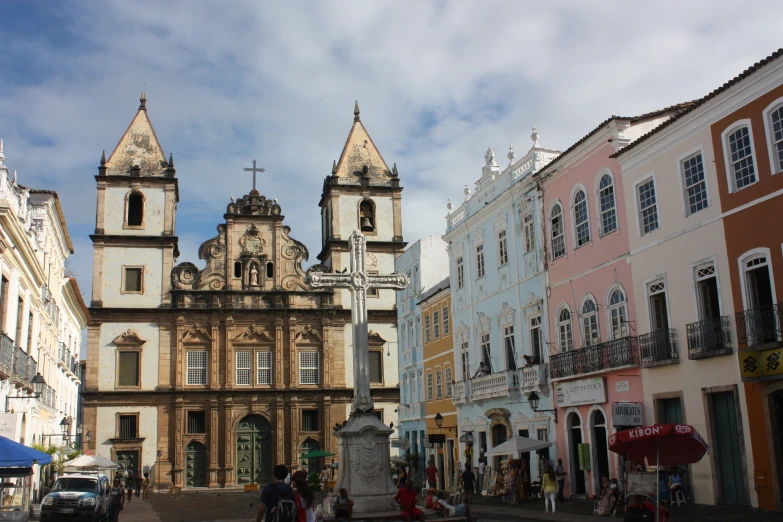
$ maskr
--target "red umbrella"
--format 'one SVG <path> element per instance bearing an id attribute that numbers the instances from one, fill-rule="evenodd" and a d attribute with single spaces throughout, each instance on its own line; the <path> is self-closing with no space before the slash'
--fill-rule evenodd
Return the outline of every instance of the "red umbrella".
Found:
<path id="1" fill-rule="evenodd" d="M 654 462 L 666 466 L 695 463 L 699 461 L 709 450 L 707 444 L 692 426 L 676 424 L 655 424 L 657 425 L 630 429 L 612 434 L 608 440 L 610 450 L 621 455 L 626 459 L 638 463 L 643 463 L 645 458 L 650 464 Z"/>
<path id="2" fill-rule="evenodd" d="M 659 475 L 661 465 L 669 466 L 673 465 L 694 463 L 698 461 L 708 452 L 709 448 L 707 444 L 692 426 L 677 424 L 658 424 L 651 426 L 641 427 L 618 432 L 610 436 L 608 440 L 610 450 L 621 455 L 626 459 L 641 464 L 646 458 L 649 463 L 656 463 L 656 484 L 660 484 Z M 660 499 L 658 497 L 656 509 L 656 520 L 658 520 Z"/>

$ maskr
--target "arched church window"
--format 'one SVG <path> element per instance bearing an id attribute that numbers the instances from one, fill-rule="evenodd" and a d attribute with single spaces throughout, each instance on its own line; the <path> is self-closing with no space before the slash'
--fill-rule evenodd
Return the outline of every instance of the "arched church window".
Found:
<path id="1" fill-rule="evenodd" d="M 237 278 L 241 278 L 242 274 L 242 263 L 238 261 L 234 263 L 234 277 Z"/>
<path id="2" fill-rule="evenodd" d="M 359 220 L 360 230 L 363 232 L 375 232 L 375 227 L 374 204 L 369 200 L 365 200 L 360 203 L 359 212 Z"/>
<path id="3" fill-rule="evenodd" d="M 128 199 L 127 222 L 127 226 L 141 226 L 143 222 L 144 198 L 140 192 L 134 192 L 129 195 Z"/>
<path id="4" fill-rule="evenodd" d="M 273 263 L 269 261 L 266 265 L 266 277 L 270 279 L 274 277 L 274 272 Z"/>

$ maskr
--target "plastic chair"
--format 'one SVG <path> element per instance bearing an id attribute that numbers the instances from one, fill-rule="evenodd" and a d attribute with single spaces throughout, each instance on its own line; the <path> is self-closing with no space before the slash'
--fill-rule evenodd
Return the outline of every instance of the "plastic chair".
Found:
<path id="1" fill-rule="evenodd" d="M 676 489 L 674 492 L 674 503 L 675 501 L 678 507 L 682 504 L 688 504 L 683 491 L 681 490 L 683 489 Z"/>

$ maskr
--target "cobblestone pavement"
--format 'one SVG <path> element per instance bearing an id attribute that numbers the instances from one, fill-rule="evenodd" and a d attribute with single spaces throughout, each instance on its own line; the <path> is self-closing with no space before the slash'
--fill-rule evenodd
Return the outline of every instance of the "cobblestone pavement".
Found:
<path id="1" fill-rule="evenodd" d="M 251 492 L 208 490 L 201 490 L 174 495 L 163 493 L 151 495 L 151 504 L 162 522 L 254 522 L 258 507 L 259 492 Z M 558 520 L 562 522 L 581 522 L 596 521 L 597 517 L 592 516 L 592 501 L 568 501 L 557 505 L 558 512 L 556 517 L 552 517 L 544 512 L 543 501 L 531 501 L 518 505 L 503 504 L 497 498 L 476 498 L 471 512 L 479 522 Z M 771 512 L 742 507 L 721 505 L 721 506 L 688 505 L 672 509 L 672 521 L 696 522 L 701 521 L 730 522 L 783 522 L 783 512 Z M 622 520 L 622 514 L 618 514 L 615 520 Z"/>

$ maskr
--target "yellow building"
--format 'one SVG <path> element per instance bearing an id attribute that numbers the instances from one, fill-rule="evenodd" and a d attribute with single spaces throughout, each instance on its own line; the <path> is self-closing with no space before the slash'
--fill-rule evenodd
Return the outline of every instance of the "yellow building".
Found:
<path id="1" fill-rule="evenodd" d="M 448 277 L 423 294 L 419 305 L 421 312 L 423 327 L 424 395 L 426 406 L 426 426 L 427 436 L 442 441 L 426 444 L 426 458 L 427 466 L 433 460 L 438 470 L 438 488 L 447 488 L 451 485 L 456 463 L 459 459 L 457 453 L 457 410 L 452 401 L 454 376 L 453 343 L 451 317 L 451 297 Z"/>

